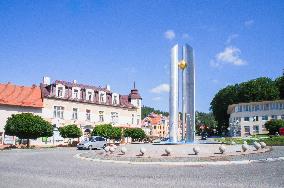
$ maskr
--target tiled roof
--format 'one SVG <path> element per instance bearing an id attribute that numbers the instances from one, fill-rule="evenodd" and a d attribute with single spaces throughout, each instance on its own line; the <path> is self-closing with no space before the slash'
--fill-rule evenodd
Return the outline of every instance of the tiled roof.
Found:
<path id="1" fill-rule="evenodd" d="M 41 95 L 41 89 L 38 87 L 34 85 L 31 87 L 23 86 L 19 86 L 9 83 L 7 84 L 0 84 L 0 104 L 5 105 L 21 106 L 28 107 L 42 108 L 43 107 L 43 103 Z"/>

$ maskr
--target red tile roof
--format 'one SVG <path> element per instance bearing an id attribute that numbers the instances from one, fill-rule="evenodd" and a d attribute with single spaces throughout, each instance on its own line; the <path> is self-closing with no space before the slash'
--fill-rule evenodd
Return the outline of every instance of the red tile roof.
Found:
<path id="1" fill-rule="evenodd" d="M 43 107 L 43 103 L 41 95 L 41 88 L 34 85 L 32 87 L 22 86 L 18 86 L 10 83 L 6 84 L 1 84 L 0 82 L 0 104 L 5 105 L 21 106 L 28 107 L 41 108 Z"/>

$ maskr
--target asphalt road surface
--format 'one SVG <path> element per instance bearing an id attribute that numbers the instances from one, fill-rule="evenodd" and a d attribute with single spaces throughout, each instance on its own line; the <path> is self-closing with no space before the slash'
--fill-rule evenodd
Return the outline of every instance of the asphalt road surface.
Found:
<path id="1" fill-rule="evenodd" d="M 185 166 L 176 166 L 140 165 L 119 164 L 105 163 L 100 163 L 82 160 L 72 157 L 76 154 L 83 151 L 77 151 L 73 148 L 65 148 L 63 149 L 22 150 L 0 151 L 0 188 L 47 188 L 52 187 L 69 188 L 74 187 L 78 188 L 93 187 L 121 187 L 125 188 L 144 187 L 199 187 L 274 187 L 284 187 L 284 161 L 236 165 L 212 166 L 199 166 L 195 167 Z"/>

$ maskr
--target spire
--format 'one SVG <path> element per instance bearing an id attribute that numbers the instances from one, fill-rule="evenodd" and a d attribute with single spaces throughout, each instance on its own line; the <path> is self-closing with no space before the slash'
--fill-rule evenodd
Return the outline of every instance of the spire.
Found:
<path id="1" fill-rule="evenodd" d="M 134 80 L 134 84 L 133 88 L 136 89 L 135 81 Z"/>

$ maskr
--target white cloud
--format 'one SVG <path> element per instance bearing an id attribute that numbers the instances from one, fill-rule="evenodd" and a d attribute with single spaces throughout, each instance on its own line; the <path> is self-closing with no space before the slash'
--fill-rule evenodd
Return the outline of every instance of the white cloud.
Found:
<path id="1" fill-rule="evenodd" d="M 189 34 L 185 33 L 183 33 L 182 38 L 185 39 L 190 39 L 190 38 Z"/>
<path id="2" fill-rule="evenodd" d="M 164 37 L 169 40 L 173 40 L 175 37 L 175 32 L 172 30 L 168 30 L 164 33 Z"/>
<path id="3" fill-rule="evenodd" d="M 155 97 L 151 99 L 155 101 L 160 101 L 161 99 L 161 97 Z"/>
<path id="4" fill-rule="evenodd" d="M 215 79 L 210 80 L 215 84 L 219 83 L 219 80 Z"/>
<path id="5" fill-rule="evenodd" d="M 230 35 L 227 39 L 226 44 L 230 44 L 234 38 L 235 39 L 240 35 L 236 34 L 234 34 Z"/>
<path id="6" fill-rule="evenodd" d="M 254 24 L 254 20 L 250 19 L 252 20 L 248 20 L 244 22 L 244 25 L 247 27 L 249 27 L 253 25 Z"/>
<path id="7" fill-rule="evenodd" d="M 221 52 L 217 53 L 214 60 L 210 60 L 210 65 L 213 67 L 220 67 L 224 64 L 229 64 L 237 66 L 239 66 L 247 64 L 248 63 L 244 60 L 240 58 L 241 50 L 238 48 L 231 46 L 228 47 L 227 47 Z"/>
<path id="8" fill-rule="evenodd" d="M 169 84 L 161 84 L 151 89 L 150 92 L 154 93 L 158 93 L 169 92 L 170 89 Z"/>

